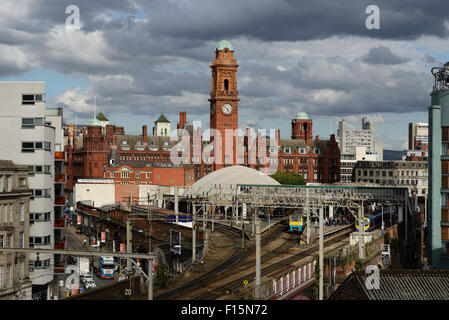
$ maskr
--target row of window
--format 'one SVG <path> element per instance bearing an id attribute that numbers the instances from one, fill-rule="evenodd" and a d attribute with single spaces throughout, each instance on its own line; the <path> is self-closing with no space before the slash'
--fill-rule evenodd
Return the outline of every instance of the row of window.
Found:
<path id="1" fill-rule="evenodd" d="M 5 224 L 8 223 L 13 223 L 14 216 L 13 213 L 13 206 L 14 204 L 10 203 L 12 204 L 6 204 L 0 205 L 0 215 L 1 219 L 0 221 Z M 19 207 L 19 218 L 22 223 L 25 219 L 25 204 L 20 202 Z"/>
<path id="2" fill-rule="evenodd" d="M 52 192 L 52 190 L 50 189 L 34 189 L 30 190 L 32 191 L 31 199 L 38 198 L 51 198 Z"/>
<path id="3" fill-rule="evenodd" d="M 46 123 L 45 118 L 39 117 L 35 117 L 37 118 L 22 118 L 22 128 L 25 129 L 31 129 L 36 127 L 34 126 L 43 126 L 44 124 L 49 125 L 51 124 L 51 122 L 47 122 Z"/>
<path id="4" fill-rule="evenodd" d="M 30 213 L 30 223 L 34 222 L 35 221 L 50 221 L 51 217 L 51 212 L 47 212 L 43 213 Z"/>
<path id="5" fill-rule="evenodd" d="M 9 264 L 5 265 L 0 265 L 0 289 L 8 288 L 13 286 L 13 265 Z M 18 272 L 18 276 L 19 280 L 23 280 L 24 278 L 24 262 L 20 260 L 19 265 Z"/>
<path id="6" fill-rule="evenodd" d="M 51 151 L 51 142 L 47 142 L 45 141 L 43 142 L 22 142 L 22 152 L 33 152 L 36 150 L 42 150 Z"/>
<path id="7" fill-rule="evenodd" d="M 37 102 L 45 102 L 45 94 L 22 94 L 22 105 L 33 105 Z"/>
<path id="8" fill-rule="evenodd" d="M 51 166 L 49 165 L 30 165 L 29 168 L 29 175 L 40 174 L 51 174 Z"/>
<path id="9" fill-rule="evenodd" d="M 49 245 L 50 243 L 50 236 L 45 236 L 43 237 L 29 237 L 29 244 L 30 248 L 34 247 L 34 245 Z"/>

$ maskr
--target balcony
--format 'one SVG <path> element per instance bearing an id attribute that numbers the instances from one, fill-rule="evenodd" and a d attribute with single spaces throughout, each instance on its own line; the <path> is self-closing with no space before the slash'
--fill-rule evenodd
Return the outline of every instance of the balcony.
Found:
<path id="1" fill-rule="evenodd" d="M 56 242 L 56 240 L 54 244 L 54 249 L 65 249 L 65 242 L 60 240 L 60 242 Z"/>
<path id="2" fill-rule="evenodd" d="M 65 220 L 63 219 L 55 219 L 54 227 L 57 228 L 64 228 L 65 226 Z"/>
<path id="3" fill-rule="evenodd" d="M 54 267 L 54 273 L 61 274 L 65 273 L 65 268 L 64 264 L 55 264 Z"/>
<path id="4" fill-rule="evenodd" d="M 58 196 L 60 197 L 55 197 L 55 205 L 65 205 L 65 197 L 63 196 Z"/>
<path id="5" fill-rule="evenodd" d="M 65 153 L 66 152 L 55 152 L 55 160 L 61 160 L 65 161 L 66 156 Z"/>
<path id="6" fill-rule="evenodd" d="M 65 183 L 66 181 L 66 175 L 64 174 L 55 174 L 55 183 Z"/>

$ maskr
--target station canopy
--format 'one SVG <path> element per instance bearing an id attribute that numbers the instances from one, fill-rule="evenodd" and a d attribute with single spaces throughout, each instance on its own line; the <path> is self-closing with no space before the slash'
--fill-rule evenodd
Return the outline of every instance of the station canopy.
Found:
<path id="1" fill-rule="evenodd" d="M 197 195 L 202 194 L 210 196 L 213 193 L 224 191 L 234 186 L 242 184 L 249 185 L 281 185 L 277 181 L 261 171 L 247 167 L 238 165 L 234 165 L 220 169 L 209 174 L 192 184 L 186 192 L 186 195 Z"/>

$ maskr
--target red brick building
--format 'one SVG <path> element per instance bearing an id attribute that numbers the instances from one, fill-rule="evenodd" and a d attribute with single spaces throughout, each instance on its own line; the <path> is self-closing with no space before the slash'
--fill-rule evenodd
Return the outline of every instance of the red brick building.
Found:
<path id="1" fill-rule="evenodd" d="M 313 139 L 312 120 L 302 111 L 291 121 L 292 139 L 280 140 L 280 130 L 276 130 L 276 144 L 257 144 L 265 138 L 260 135 L 256 138 L 246 135 L 242 149 L 238 151 L 236 136 L 226 141 L 226 130 L 238 130 L 238 104 L 239 100 L 237 88 L 237 62 L 234 57 L 234 50 L 231 44 L 224 40 L 217 45 L 211 66 L 210 119 L 210 128 L 219 131 L 221 143 L 221 163 L 212 160 L 218 154 L 216 146 L 219 137 L 212 136 L 210 141 L 203 141 L 201 128 L 196 128 L 188 122 L 186 112 L 181 112 L 178 124 L 178 141 L 171 141 L 170 136 L 148 136 L 146 124 L 142 127 L 142 135 L 126 135 L 123 127 L 111 126 L 102 113 L 87 126 L 78 132 L 69 126 L 67 130 L 68 178 L 67 189 L 70 190 L 78 178 L 110 178 L 125 185 L 132 182 L 170 186 L 188 185 L 211 172 L 226 166 L 239 164 L 259 169 L 272 165 L 276 166 L 278 171 L 302 174 L 306 182 L 316 182 L 331 183 L 340 181 L 340 150 L 333 134 L 329 140 L 320 140 L 318 136 Z M 190 135 L 190 143 L 185 147 L 189 150 L 182 160 L 181 164 L 173 164 L 171 157 L 172 148 L 177 145 L 183 135 Z M 265 149 L 266 155 L 265 159 L 257 159 L 257 150 L 248 148 L 252 143 L 253 138 L 259 151 Z M 121 177 L 124 171 L 129 173 L 130 177 Z M 270 159 L 270 154 L 277 152 L 277 157 Z M 194 145 L 195 137 L 199 143 Z"/>

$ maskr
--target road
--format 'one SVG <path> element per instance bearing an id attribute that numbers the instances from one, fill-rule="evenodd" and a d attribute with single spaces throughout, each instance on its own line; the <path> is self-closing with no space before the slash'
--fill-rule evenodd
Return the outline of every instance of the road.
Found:
<path id="1" fill-rule="evenodd" d="M 83 250 L 86 249 L 86 248 L 83 243 L 85 236 L 73 233 L 73 227 L 70 231 L 66 227 L 65 233 L 65 237 L 67 241 L 68 250 L 69 249 Z M 97 288 L 105 286 L 110 284 L 113 282 L 117 281 L 117 279 L 103 279 L 99 278 L 95 273 L 94 275 L 94 279 L 96 283 Z M 91 265 L 94 258 L 95 257 L 90 257 Z M 72 256 L 70 257 L 74 258 L 76 257 Z"/>

